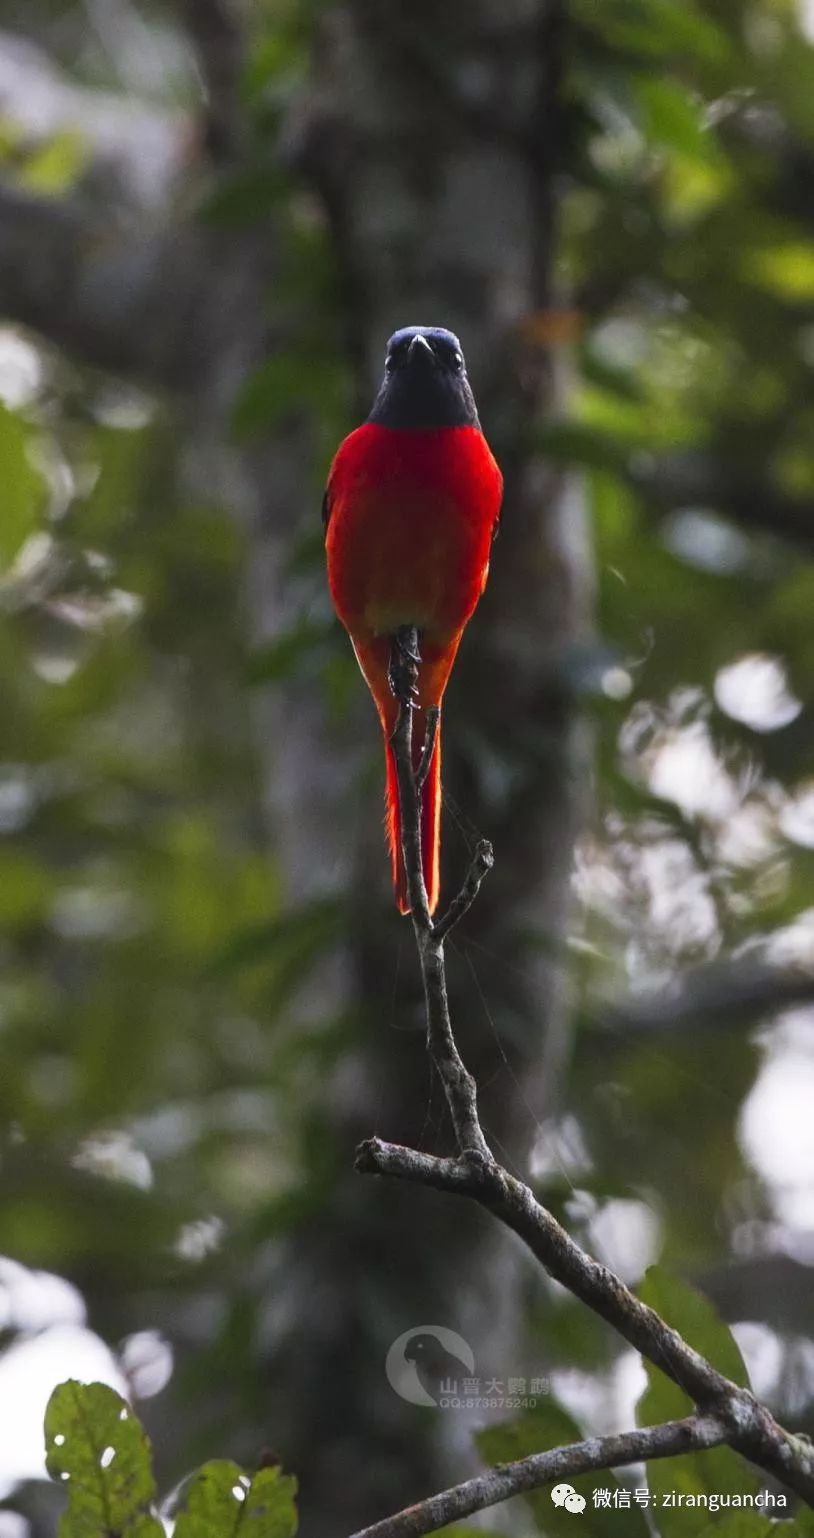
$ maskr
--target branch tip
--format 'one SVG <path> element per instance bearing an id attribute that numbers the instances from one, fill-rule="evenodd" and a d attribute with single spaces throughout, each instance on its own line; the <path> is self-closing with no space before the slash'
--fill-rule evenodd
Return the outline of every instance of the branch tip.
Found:
<path id="1" fill-rule="evenodd" d="M 433 937 L 438 941 L 442 941 L 456 924 L 463 918 L 475 900 L 485 877 L 494 865 L 494 852 L 491 842 L 482 838 L 476 846 L 470 866 L 460 891 L 450 904 L 444 915 L 433 924 Z"/>
<path id="2" fill-rule="evenodd" d="M 380 1172 L 379 1164 L 376 1156 L 380 1141 L 375 1136 L 364 1140 L 357 1147 L 354 1160 L 354 1171 L 361 1174 L 375 1174 Z"/>

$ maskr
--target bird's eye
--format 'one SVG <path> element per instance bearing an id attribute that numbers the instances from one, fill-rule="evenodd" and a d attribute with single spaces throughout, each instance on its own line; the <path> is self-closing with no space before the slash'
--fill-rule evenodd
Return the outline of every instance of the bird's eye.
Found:
<path id="1" fill-rule="evenodd" d="M 455 351 L 452 360 L 452 365 L 455 371 L 460 371 L 463 367 L 463 356 L 459 351 Z"/>

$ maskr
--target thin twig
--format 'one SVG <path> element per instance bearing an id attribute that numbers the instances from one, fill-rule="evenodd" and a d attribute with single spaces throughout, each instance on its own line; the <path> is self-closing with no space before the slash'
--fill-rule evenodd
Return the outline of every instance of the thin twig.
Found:
<path id="1" fill-rule="evenodd" d="M 434 923 L 433 932 L 436 939 L 443 941 L 452 929 L 464 916 L 475 900 L 485 877 L 494 865 L 494 854 L 492 844 L 484 839 L 478 842 L 468 871 L 460 891 L 450 904 L 444 915 Z"/>
<path id="2" fill-rule="evenodd" d="M 583 1441 L 543 1452 L 503 1465 L 431 1497 L 356 1533 L 352 1538 L 417 1538 L 517 1495 L 595 1470 L 619 1467 L 635 1462 L 670 1457 L 719 1445 L 727 1441 L 728 1428 L 715 1417 L 693 1416 L 650 1428 Z"/>

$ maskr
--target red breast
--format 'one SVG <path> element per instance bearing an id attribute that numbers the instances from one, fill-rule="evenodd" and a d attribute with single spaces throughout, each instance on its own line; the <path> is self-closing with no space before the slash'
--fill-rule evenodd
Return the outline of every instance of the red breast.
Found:
<path id="1" fill-rule="evenodd" d="M 414 624 L 437 639 L 461 631 L 474 610 L 486 581 L 491 543 L 500 508 L 502 477 L 479 426 L 458 426 L 424 430 L 393 429 L 370 421 L 349 435 L 338 450 L 329 476 L 330 519 L 327 532 L 328 578 L 337 613 L 351 634 L 390 635 L 403 624 Z"/>

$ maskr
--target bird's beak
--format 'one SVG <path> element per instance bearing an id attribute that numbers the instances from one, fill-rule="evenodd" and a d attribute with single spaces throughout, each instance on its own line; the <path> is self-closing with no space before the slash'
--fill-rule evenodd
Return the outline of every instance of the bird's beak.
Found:
<path id="1" fill-rule="evenodd" d="M 422 334 L 417 334 L 411 341 L 408 351 L 408 360 L 419 359 L 425 362 L 430 361 L 435 362 L 435 355 L 432 348 L 426 338 Z"/>

